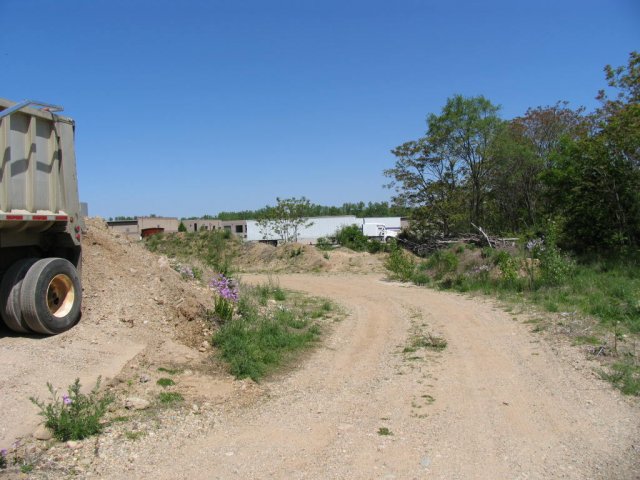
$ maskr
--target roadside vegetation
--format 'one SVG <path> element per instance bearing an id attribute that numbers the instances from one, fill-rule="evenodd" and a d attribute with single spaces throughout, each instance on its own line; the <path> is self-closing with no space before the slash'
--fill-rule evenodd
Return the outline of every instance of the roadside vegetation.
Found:
<path id="1" fill-rule="evenodd" d="M 212 345 L 216 347 L 217 356 L 227 365 L 230 372 L 238 378 L 250 378 L 256 381 L 285 367 L 303 351 L 317 343 L 321 336 L 324 321 L 337 313 L 334 306 L 329 300 L 308 297 L 282 289 L 272 280 L 266 284 L 255 286 L 244 285 L 238 281 L 233 263 L 241 242 L 226 231 L 204 231 L 152 236 L 147 241 L 147 246 L 151 251 L 164 254 L 178 262 L 173 266 L 186 279 L 203 280 L 204 272 L 193 265 L 204 264 L 207 269 L 216 272 L 208 283 L 213 295 L 214 307 L 208 316 L 214 332 L 211 338 Z M 302 254 L 294 249 L 290 255 Z"/>
<path id="2" fill-rule="evenodd" d="M 237 253 L 241 241 L 227 230 L 219 230 L 217 231 L 183 232 L 153 235 L 147 239 L 145 245 L 152 252 L 165 255 L 185 264 L 176 263 L 176 269 L 184 276 L 198 279 L 202 279 L 202 269 L 191 265 L 197 264 L 226 275 L 232 272 L 233 260 Z"/>
<path id="3" fill-rule="evenodd" d="M 461 292 L 476 292 L 495 296 L 509 304 L 529 303 L 557 318 L 556 325 L 572 336 L 574 344 L 588 345 L 591 353 L 606 359 L 610 369 L 601 374 L 627 394 L 640 395 L 640 371 L 637 347 L 640 336 L 640 257 L 598 259 L 575 259 L 564 254 L 549 240 L 536 239 L 522 242 L 503 248 L 491 248 L 459 243 L 433 253 L 425 258 L 418 258 L 401 249 L 393 250 L 385 264 L 391 277 L 401 281 Z M 549 327 L 539 318 L 534 329 L 539 332 Z M 569 325 L 569 321 L 576 322 L 576 326 Z"/>
<path id="4" fill-rule="evenodd" d="M 571 108 L 567 102 L 530 108 L 521 116 L 507 120 L 500 118 L 500 108 L 484 96 L 467 97 L 456 95 L 448 99 L 439 114 L 429 113 L 425 135 L 394 148 L 395 164 L 384 172 L 396 194 L 393 201 L 410 209 L 411 227 L 400 239 L 416 253 L 431 252 L 422 260 L 400 250 L 391 251 L 386 265 L 392 279 L 464 292 L 481 292 L 517 302 L 525 301 L 560 317 L 555 326 L 575 333 L 573 342 L 588 345 L 595 356 L 607 358 L 608 369 L 601 374 L 626 393 L 640 395 L 640 376 L 636 345 L 640 332 L 640 53 L 630 52 L 627 65 L 604 67 L 606 87 L 596 94 L 600 104 L 592 113 L 582 108 Z M 455 245 L 456 239 L 468 238 L 475 234 L 485 247 L 462 243 Z M 517 240 L 489 245 L 489 235 Z M 543 331 L 547 326 L 540 320 L 534 330 Z"/>
<path id="5" fill-rule="evenodd" d="M 238 378 L 250 378 L 257 381 L 288 364 L 302 352 L 318 342 L 327 319 L 333 316 L 335 308 L 331 302 L 283 290 L 276 284 L 271 282 L 256 286 L 241 285 L 236 291 L 235 300 L 225 300 L 225 293 L 219 291 L 215 294 L 223 300 L 232 303 L 232 314 L 224 317 L 218 315 L 217 320 L 222 323 L 212 338 L 212 344 L 218 348 L 220 358 L 228 364 L 230 372 Z"/>

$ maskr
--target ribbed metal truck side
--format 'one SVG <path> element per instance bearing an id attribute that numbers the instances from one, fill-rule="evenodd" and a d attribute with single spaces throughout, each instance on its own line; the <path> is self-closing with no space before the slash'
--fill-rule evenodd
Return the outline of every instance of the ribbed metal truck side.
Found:
<path id="1" fill-rule="evenodd" d="M 33 101 L 16 103 L 0 98 L 0 315 L 7 327 L 16 332 L 48 334 L 61 333 L 74 326 L 80 317 L 82 291 L 80 278 L 82 222 L 78 194 L 74 139 L 74 121 L 57 114 L 62 108 Z"/>

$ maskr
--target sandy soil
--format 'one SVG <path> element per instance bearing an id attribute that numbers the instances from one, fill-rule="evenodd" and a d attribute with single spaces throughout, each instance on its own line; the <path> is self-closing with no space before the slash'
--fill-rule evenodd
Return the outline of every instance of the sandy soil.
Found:
<path id="1" fill-rule="evenodd" d="M 382 281 L 380 277 L 344 274 L 335 276 L 295 275 L 278 277 L 282 286 L 333 298 L 349 309 L 351 315 L 337 325 L 325 344 L 293 372 L 264 384 L 266 395 L 252 407 L 217 418 L 208 432 L 177 444 L 163 437 L 172 447 L 170 456 L 160 452 L 161 442 L 141 455 L 123 471 L 121 464 L 101 471 L 107 478 L 363 478 L 395 478 L 480 479 L 513 478 L 628 479 L 640 477 L 640 419 L 637 406 L 594 376 L 590 366 L 572 352 L 546 344 L 525 326 L 487 302 Z M 412 335 L 429 333 L 446 338 L 448 345 L 442 352 L 420 351 L 403 353 Z M 380 435 L 385 427 L 392 435 Z M 246 277 L 247 282 L 260 277 Z"/>

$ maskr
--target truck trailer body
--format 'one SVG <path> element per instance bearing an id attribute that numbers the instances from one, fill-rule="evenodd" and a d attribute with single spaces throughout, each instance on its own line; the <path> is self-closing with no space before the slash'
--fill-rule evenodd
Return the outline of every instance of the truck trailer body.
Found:
<path id="1" fill-rule="evenodd" d="M 25 333 L 56 334 L 67 330 L 79 321 L 82 291 L 80 278 L 82 229 L 83 225 L 78 194 L 73 120 L 55 113 L 62 108 L 38 102 L 26 101 L 17 104 L 0 98 L 0 312 L 3 322 L 12 330 Z M 44 107 L 35 109 L 32 105 Z"/>

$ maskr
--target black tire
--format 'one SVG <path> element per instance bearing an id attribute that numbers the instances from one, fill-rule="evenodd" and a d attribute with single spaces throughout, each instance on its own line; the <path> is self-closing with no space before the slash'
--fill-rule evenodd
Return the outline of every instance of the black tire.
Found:
<path id="1" fill-rule="evenodd" d="M 61 333 L 73 327 L 80 319 L 80 313 L 82 291 L 79 276 L 74 266 L 68 260 L 61 258 L 47 258 L 36 261 L 28 271 L 22 283 L 20 294 L 20 301 L 24 320 L 30 329 L 40 334 L 56 334 Z"/>
<path id="2" fill-rule="evenodd" d="M 27 272 L 30 268 L 38 259 L 36 258 L 20 259 L 11 265 L 2 278 L 0 285 L 0 311 L 1 317 L 7 327 L 11 330 L 20 333 L 30 333 L 28 325 L 23 319 L 20 295 L 21 287 L 24 278 Z"/>

